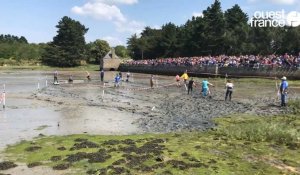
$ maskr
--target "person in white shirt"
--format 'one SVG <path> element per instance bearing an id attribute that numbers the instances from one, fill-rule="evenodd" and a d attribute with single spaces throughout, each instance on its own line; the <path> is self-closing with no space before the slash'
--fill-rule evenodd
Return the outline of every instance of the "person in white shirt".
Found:
<path id="1" fill-rule="evenodd" d="M 126 82 L 129 82 L 130 74 L 129 70 L 126 75 Z"/>
<path id="2" fill-rule="evenodd" d="M 226 102 L 228 97 L 229 97 L 229 101 L 231 101 L 232 93 L 233 93 L 233 89 L 234 85 L 231 80 L 228 80 L 226 84 L 226 91 L 225 100 Z"/>

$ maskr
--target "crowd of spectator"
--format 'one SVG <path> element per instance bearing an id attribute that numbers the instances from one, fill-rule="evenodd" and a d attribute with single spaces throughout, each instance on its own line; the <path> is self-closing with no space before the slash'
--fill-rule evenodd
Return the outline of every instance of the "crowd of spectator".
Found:
<path id="1" fill-rule="evenodd" d="M 166 58 L 162 58 L 143 60 L 136 60 L 128 61 L 124 64 L 135 65 L 150 65 L 155 66 L 159 65 L 174 66 L 214 66 L 218 65 L 220 67 L 250 67 L 257 68 L 269 66 L 276 67 L 300 67 L 300 52 L 298 56 L 290 55 L 286 53 L 285 55 L 272 55 L 264 56 L 256 55 L 258 56 L 253 55 L 233 56 L 219 55 L 221 56 L 212 56 L 190 57 Z"/>

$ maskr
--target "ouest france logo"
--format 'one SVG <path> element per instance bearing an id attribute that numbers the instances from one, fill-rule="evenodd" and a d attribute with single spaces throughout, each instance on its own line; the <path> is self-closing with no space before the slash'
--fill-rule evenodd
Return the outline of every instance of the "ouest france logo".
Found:
<path id="1" fill-rule="evenodd" d="M 296 27 L 300 25 L 300 12 L 296 11 L 292 11 L 287 13 L 285 10 L 280 10 L 282 11 L 258 11 L 254 12 L 253 17 L 249 20 L 251 27 L 280 27 L 289 26 Z"/>

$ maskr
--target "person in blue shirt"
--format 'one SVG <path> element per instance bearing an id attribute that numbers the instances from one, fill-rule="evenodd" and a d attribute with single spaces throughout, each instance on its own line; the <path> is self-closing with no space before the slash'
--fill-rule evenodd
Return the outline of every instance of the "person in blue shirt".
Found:
<path id="1" fill-rule="evenodd" d="M 115 81 L 115 87 L 119 87 L 120 85 L 120 79 L 121 81 L 119 74 L 116 74 Z"/>
<path id="2" fill-rule="evenodd" d="M 203 80 L 202 83 L 202 96 L 205 97 L 208 95 L 210 95 L 209 86 L 210 85 L 211 86 L 215 86 L 207 81 L 208 80 Z"/>
<path id="3" fill-rule="evenodd" d="M 288 84 L 287 79 L 286 77 L 282 77 L 281 79 L 282 81 L 280 85 L 280 89 L 281 103 L 281 107 L 285 107 L 286 105 L 287 98 L 287 94 Z"/>

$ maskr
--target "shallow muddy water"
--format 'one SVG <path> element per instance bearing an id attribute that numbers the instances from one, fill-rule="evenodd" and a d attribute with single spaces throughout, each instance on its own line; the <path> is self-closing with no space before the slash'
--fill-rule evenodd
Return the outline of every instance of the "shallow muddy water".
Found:
<path id="1" fill-rule="evenodd" d="M 76 103 L 68 105 L 59 104 L 41 100 L 31 97 L 35 93 L 40 94 L 38 90 L 38 82 L 41 91 L 46 91 L 46 78 L 49 87 L 52 86 L 51 81 L 51 73 L 33 72 L 23 71 L 25 72 L 0 72 L 0 89 L 2 93 L 2 84 L 5 84 L 6 98 L 6 108 L 2 109 L 2 104 L 0 104 L 0 149 L 3 149 L 6 145 L 15 143 L 24 139 L 28 140 L 41 134 L 46 135 L 59 135 L 80 134 L 84 133 L 93 134 L 130 134 L 139 132 L 138 128 L 131 123 L 136 119 L 135 115 L 109 109 L 100 108 L 96 106 L 80 105 Z M 83 94 L 84 98 L 91 98 L 95 95 L 89 89 L 84 89 L 78 93 Z M 68 76 L 65 74 L 63 78 Z"/>

